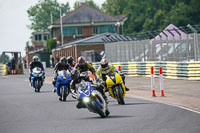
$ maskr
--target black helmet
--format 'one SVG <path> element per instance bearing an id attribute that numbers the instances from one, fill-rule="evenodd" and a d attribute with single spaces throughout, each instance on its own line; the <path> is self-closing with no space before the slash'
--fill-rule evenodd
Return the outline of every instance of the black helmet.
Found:
<path id="1" fill-rule="evenodd" d="M 67 62 L 67 59 L 64 55 L 60 60 L 60 62 Z"/>
<path id="2" fill-rule="evenodd" d="M 67 60 L 69 64 L 72 64 L 74 60 L 75 59 L 71 56 L 67 57 Z"/>
<path id="3" fill-rule="evenodd" d="M 71 75 L 71 79 L 74 80 L 75 80 L 79 77 L 80 73 L 77 69 L 73 70 L 72 69 Z"/>

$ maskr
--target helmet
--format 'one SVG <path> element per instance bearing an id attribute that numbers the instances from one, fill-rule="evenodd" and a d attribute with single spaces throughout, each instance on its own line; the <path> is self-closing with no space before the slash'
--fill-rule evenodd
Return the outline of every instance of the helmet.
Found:
<path id="1" fill-rule="evenodd" d="M 33 61 L 39 61 L 39 57 L 37 56 L 33 56 L 32 60 L 33 58 Z"/>
<path id="2" fill-rule="evenodd" d="M 100 63 L 101 67 L 104 68 L 108 67 L 108 61 L 106 59 L 102 59 L 102 61 Z"/>
<path id="3" fill-rule="evenodd" d="M 76 69 L 74 70 L 72 70 L 71 75 L 71 79 L 74 80 L 78 78 L 80 74 L 80 72 Z"/>
<path id="4" fill-rule="evenodd" d="M 67 62 L 67 59 L 64 55 L 60 60 L 60 62 Z"/>
<path id="5" fill-rule="evenodd" d="M 81 56 L 78 58 L 78 63 L 80 64 L 81 62 L 81 64 L 85 63 L 85 59 L 86 61 L 85 57 Z"/>
<path id="6" fill-rule="evenodd" d="M 72 64 L 74 60 L 75 59 L 71 56 L 67 57 L 67 60 L 69 64 Z"/>

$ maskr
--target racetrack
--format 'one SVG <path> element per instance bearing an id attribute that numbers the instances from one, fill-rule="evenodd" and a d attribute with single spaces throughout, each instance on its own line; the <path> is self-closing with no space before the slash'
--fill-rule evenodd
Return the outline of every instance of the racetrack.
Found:
<path id="1" fill-rule="evenodd" d="M 111 113 L 109 117 L 104 119 L 101 118 L 96 114 L 90 112 L 86 109 L 76 109 L 76 100 L 71 99 L 71 95 L 67 98 L 67 102 L 59 102 L 56 94 L 51 92 L 52 88 L 52 84 L 45 84 L 41 90 L 41 93 L 35 93 L 32 88 L 28 86 L 28 78 L 26 74 L 25 76 L 11 76 L 0 78 L 0 133 L 40 133 L 44 132 L 53 133 L 57 132 L 84 133 L 88 133 L 92 132 L 99 133 L 103 132 L 120 133 L 130 132 L 131 133 L 199 133 L 200 129 L 200 114 L 179 108 L 159 103 L 132 98 L 125 98 L 126 105 L 118 105 L 115 99 L 109 98 L 109 108 Z"/>

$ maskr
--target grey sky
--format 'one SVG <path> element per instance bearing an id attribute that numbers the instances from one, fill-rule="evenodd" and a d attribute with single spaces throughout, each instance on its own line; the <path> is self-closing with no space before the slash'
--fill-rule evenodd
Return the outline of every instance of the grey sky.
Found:
<path id="1" fill-rule="evenodd" d="M 24 49 L 27 41 L 30 41 L 31 31 L 31 30 L 27 28 L 27 25 L 31 23 L 30 22 L 28 18 L 27 12 L 26 12 L 28 8 L 38 3 L 38 0 L 0 0 L 0 27 L 1 25 L 0 34 L 0 53 L 1 55 L 2 51 L 18 51 L 22 52 L 22 55 L 25 56 L 25 51 Z M 69 2 L 71 10 L 76 0 L 56 0 L 61 3 Z M 100 6 L 105 0 L 93 0 L 96 4 Z"/>

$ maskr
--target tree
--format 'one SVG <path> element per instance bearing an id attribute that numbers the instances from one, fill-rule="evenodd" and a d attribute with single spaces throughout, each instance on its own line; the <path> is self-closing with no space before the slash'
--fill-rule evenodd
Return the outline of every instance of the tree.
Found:
<path id="1" fill-rule="evenodd" d="M 127 7 L 128 3 L 127 4 L 128 0 L 122 0 L 124 1 L 120 0 L 106 0 L 102 5 L 102 9 L 105 13 L 113 16 L 115 15 L 119 15 L 123 14 L 124 9 Z"/>
<path id="2" fill-rule="evenodd" d="M 107 0 L 103 3 L 102 8 L 102 10 L 106 13 L 110 15 L 122 15 L 120 14 L 126 15 L 128 19 L 127 20 L 124 25 L 124 32 L 127 34 L 139 33 L 148 31 L 157 30 L 162 30 L 167 26 L 170 24 L 173 24 L 179 27 L 180 26 L 184 26 L 190 23 L 191 24 L 200 24 L 200 4 L 199 0 L 145 0 Z"/>
<path id="3" fill-rule="evenodd" d="M 52 49 L 56 47 L 56 40 L 54 39 L 48 39 L 47 42 L 47 47 L 46 45 L 47 51 L 47 52 L 51 53 Z"/>
<path id="4" fill-rule="evenodd" d="M 92 0 L 85 0 L 87 1 L 83 4 L 85 4 L 90 7 L 97 8 L 95 9 L 100 9 L 97 4 L 94 4 L 96 3 Z M 74 9 L 79 8 L 77 7 L 81 6 L 81 3 L 78 1 L 77 0 L 74 4 Z"/>
<path id="5" fill-rule="evenodd" d="M 64 4 L 60 4 L 56 1 L 58 0 L 40 0 L 39 3 L 33 6 L 32 6 L 27 10 L 28 16 L 31 22 L 30 29 L 37 31 L 46 31 L 48 27 L 51 23 L 51 14 L 52 16 L 53 22 L 58 19 L 60 18 L 60 7 L 62 11 L 62 13 L 66 13 L 70 11 L 70 8 L 68 3 Z"/>

